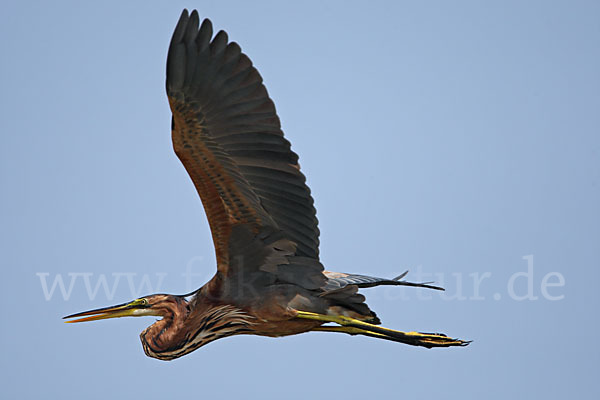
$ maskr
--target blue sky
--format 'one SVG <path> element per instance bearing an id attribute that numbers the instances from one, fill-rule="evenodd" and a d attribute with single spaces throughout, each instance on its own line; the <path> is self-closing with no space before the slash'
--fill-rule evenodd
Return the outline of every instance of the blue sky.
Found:
<path id="1" fill-rule="evenodd" d="M 600 8 L 595 1 L 413 2 L 246 2 L 242 1 L 150 2 L 7 2 L 0 4 L 0 112 L 0 218 L 0 263 L 4 275 L 1 295 L 3 356 L 1 393 L 3 398 L 170 398 L 179 397 L 297 399 L 337 396 L 347 398 L 565 398 L 575 390 L 586 399 L 600 396 L 596 382 L 600 352 L 597 347 L 600 216 Z M 475 341 L 467 348 L 425 350 L 373 339 L 315 333 L 284 338 L 236 337 L 217 341 L 185 357 L 168 363 L 145 357 L 137 336 L 153 319 L 130 318 L 75 325 L 63 324 L 62 315 L 126 301 L 152 291 L 183 293 L 204 283 L 215 272 L 213 247 L 201 203 L 170 145 L 170 116 L 164 88 L 166 50 L 173 29 L 183 7 L 195 8 L 242 46 L 261 73 L 312 190 L 320 220 L 322 261 L 328 269 L 391 277 L 409 268 L 412 279 L 433 279 L 447 288 L 445 295 L 394 288 L 367 289 L 368 301 L 387 327 L 403 330 L 437 331 Z"/>

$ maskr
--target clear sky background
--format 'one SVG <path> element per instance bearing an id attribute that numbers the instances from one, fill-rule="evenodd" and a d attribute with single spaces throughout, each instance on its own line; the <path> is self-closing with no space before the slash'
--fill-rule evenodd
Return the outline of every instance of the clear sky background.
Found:
<path id="1" fill-rule="evenodd" d="M 575 393 L 581 398 L 599 398 L 598 285 L 600 278 L 600 5 L 594 1 L 325 2 L 141 1 L 51 2 L 3 1 L 0 6 L 0 158 L 1 368 L 0 397 L 36 399 L 173 398 L 237 398 L 292 399 L 320 398 L 493 399 L 522 398 L 563 399 Z M 373 339 L 315 332 L 279 339 L 240 336 L 216 341 L 181 359 L 166 363 L 145 357 L 137 335 L 154 320 L 138 317 L 67 326 L 60 319 L 66 314 L 123 302 L 152 291 L 182 293 L 202 285 L 215 271 L 214 252 L 204 212 L 193 186 L 170 146 L 170 114 L 164 89 L 166 51 L 172 31 L 183 7 L 194 8 L 237 41 L 259 69 L 312 190 L 320 219 L 322 260 L 328 269 L 391 277 L 409 268 L 413 279 L 434 280 L 447 288 L 445 295 L 390 287 L 364 291 L 386 326 L 403 330 L 435 331 L 475 341 L 467 348 L 426 350 Z"/>

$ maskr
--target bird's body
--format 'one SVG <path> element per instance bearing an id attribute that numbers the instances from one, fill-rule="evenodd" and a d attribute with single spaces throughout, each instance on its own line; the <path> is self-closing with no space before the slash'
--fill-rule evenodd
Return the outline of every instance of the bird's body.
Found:
<path id="1" fill-rule="evenodd" d="M 381 285 L 401 285 L 441 289 L 424 283 L 411 283 L 397 279 L 387 279 L 325 271 L 319 260 L 319 234 L 313 200 L 298 163 L 298 158 L 283 135 L 273 102 L 269 97 L 257 70 L 235 42 L 230 42 L 223 30 L 213 37 L 211 22 L 205 19 L 200 26 L 197 11 L 190 15 L 184 10 L 175 30 L 168 52 L 166 88 L 173 116 L 172 125 L 173 146 L 196 187 L 206 212 L 215 246 L 218 272 L 209 282 L 189 296 L 151 295 L 123 305 L 76 314 L 68 317 L 94 315 L 70 322 L 125 316 L 155 315 L 163 317 L 140 334 L 146 355 L 161 359 L 174 359 L 218 338 L 239 334 L 251 334 L 267 336 L 286 336 L 315 330 L 358 334 L 427 347 L 464 345 L 468 343 L 437 334 L 406 333 L 379 327 L 379 319 L 368 307 L 358 289 Z"/>

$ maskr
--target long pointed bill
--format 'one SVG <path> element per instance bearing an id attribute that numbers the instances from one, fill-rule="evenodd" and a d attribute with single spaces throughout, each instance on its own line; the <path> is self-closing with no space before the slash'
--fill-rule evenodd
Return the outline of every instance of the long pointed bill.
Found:
<path id="1" fill-rule="evenodd" d="M 112 318 L 136 316 L 158 315 L 150 309 L 147 300 L 142 298 L 143 299 L 137 299 L 131 302 L 113 306 L 87 311 L 66 316 L 62 319 L 75 318 L 79 318 L 73 320 L 65 321 L 65 323 L 71 323 L 91 321 Z"/>

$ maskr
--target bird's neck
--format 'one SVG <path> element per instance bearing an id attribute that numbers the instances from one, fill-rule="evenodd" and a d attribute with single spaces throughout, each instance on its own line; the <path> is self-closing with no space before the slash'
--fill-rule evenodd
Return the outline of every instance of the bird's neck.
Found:
<path id="1" fill-rule="evenodd" d="M 184 305 L 146 329 L 140 336 L 146 355 L 163 360 L 171 360 L 185 355 L 210 342 L 222 337 L 251 332 L 250 327 L 253 318 L 239 309 L 230 305 L 218 305 L 194 304 L 194 308 L 190 310 L 186 302 Z"/>

